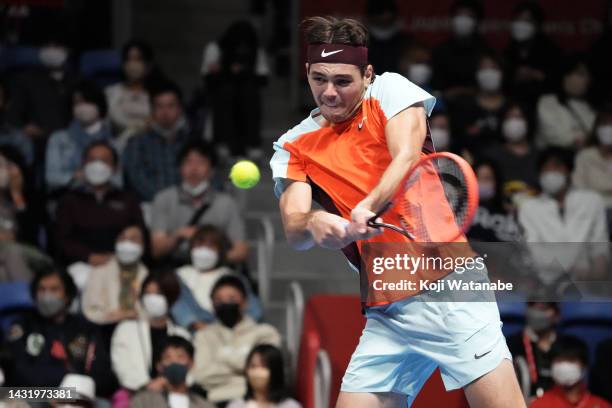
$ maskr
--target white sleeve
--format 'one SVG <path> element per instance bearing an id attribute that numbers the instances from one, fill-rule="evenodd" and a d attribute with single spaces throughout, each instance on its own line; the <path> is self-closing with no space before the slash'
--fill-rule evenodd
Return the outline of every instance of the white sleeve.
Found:
<path id="1" fill-rule="evenodd" d="M 436 98 L 404 77 L 396 73 L 386 72 L 375 79 L 374 83 L 372 84 L 371 97 L 377 100 L 387 121 L 400 112 L 413 105 L 419 103 L 423 103 L 428 117 L 431 113 L 435 105 Z"/>

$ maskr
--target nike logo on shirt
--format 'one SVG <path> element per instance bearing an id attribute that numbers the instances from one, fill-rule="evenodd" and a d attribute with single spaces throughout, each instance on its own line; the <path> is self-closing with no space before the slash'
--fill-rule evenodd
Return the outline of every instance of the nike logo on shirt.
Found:
<path id="1" fill-rule="evenodd" d="M 474 356 L 475 359 L 479 359 L 490 353 L 493 350 L 490 350 L 484 353 L 479 355 L 475 353 Z"/>
<path id="2" fill-rule="evenodd" d="M 325 58 L 326 57 L 334 54 L 339 53 L 343 51 L 343 49 L 338 50 L 330 52 L 325 53 L 325 49 L 323 49 L 321 53 L 321 57 Z"/>

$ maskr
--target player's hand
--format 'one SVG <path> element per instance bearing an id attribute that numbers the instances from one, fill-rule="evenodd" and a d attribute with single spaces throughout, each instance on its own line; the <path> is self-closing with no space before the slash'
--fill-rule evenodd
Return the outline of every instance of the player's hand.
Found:
<path id="1" fill-rule="evenodd" d="M 349 233 L 347 226 L 350 225 L 348 221 L 341 217 L 324 211 L 317 211 L 312 216 L 308 224 L 308 230 L 311 234 L 314 242 L 319 246 L 330 249 L 341 249 L 353 241 L 352 237 Z"/>
<path id="2" fill-rule="evenodd" d="M 352 221 L 348 227 L 348 232 L 353 238 L 353 240 L 364 240 L 373 237 L 382 233 L 382 229 L 369 227 L 367 222 L 376 214 L 367 208 L 357 206 L 352 210 L 351 215 Z M 381 222 L 380 217 L 375 221 Z"/>

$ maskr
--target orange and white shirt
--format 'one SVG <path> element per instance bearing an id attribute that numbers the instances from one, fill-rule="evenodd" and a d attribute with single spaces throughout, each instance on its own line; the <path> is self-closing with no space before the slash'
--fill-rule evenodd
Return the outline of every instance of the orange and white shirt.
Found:
<path id="1" fill-rule="evenodd" d="M 308 182 L 313 190 L 313 199 L 328 211 L 349 220 L 352 209 L 371 192 L 392 160 L 385 136 L 385 126 L 390 119 L 405 109 L 418 103 L 423 103 L 427 116 L 431 114 L 436 101 L 434 97 L 399 74 L 387 72 L 376 77 L 365 93 L 360 109 L 352 118 L 342 123 L 322 127 L 316 119 L 320 114 L 318 109 L 313 110 L 310 115 L 299 124 L 285 133 L 274 144 L 275 152 L 270 163 L 275 183 L 275 194 L 279 198 L 290 181 Z M 359 271 L 360 265 L 359 254 L 364 241 L 359 241 L 354 245 L 350 245 L 342 250 L 352 265 Z M 367 242 L 400 242 L 405 240 L 395 232 L 387 230 Z M 399 225 L 399 217 L 391 210 L 384 215 L 385 222 Z M 423 154 L 434 151 L 429 134 L 423 148 Z"/>

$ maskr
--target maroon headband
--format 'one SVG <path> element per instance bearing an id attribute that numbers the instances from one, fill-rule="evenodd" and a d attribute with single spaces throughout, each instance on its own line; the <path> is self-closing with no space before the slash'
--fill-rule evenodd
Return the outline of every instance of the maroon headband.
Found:
<path id="1" fill-rule="evenodd" d="M 342 63 L 355 65 L 359 67 L 363 67 L 367 65 L 368 61 L 368 51 L 367 47 L 361 46 L 354 46 L 346 44 L 322 44 L 310 44 L 308 47 L 308 64 L 321 63 Z"/>

